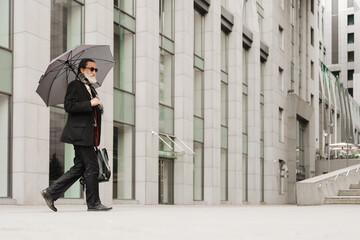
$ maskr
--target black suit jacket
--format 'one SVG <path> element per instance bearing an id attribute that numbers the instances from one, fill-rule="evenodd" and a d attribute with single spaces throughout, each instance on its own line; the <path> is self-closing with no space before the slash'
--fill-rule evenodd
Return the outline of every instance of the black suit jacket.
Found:
<path id="1" fill-rule="evenodd" d="M 85 86 L 82 82 L 78 80 L 74 80 L 68 85 L 66 94 L 64 102 L 64 106 L 65 110 L 68 114 L 68 118 L 60 139 L 60 141 L 76 145 L 85 146 L 94 146 L 94 118 L 95 114 L 94 111 L 96 111 L 97 119 L 97 123 L 99 131 L 99 142 L 100 144 L 101 122 L 101 113 L 97 107 L 92 107 L 90 101 L 91 97 Z"/>

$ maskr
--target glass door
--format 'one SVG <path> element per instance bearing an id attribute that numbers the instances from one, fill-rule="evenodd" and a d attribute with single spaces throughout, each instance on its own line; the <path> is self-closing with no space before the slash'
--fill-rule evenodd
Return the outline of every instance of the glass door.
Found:
<path id="1" fill-rule="evenodd" d="M 174 203 L 173 198 L 174 200 L 174 164 L 173 159 L 160 158 L 159 161 L 159 203 L 162 204 L 172 204 Z"/>

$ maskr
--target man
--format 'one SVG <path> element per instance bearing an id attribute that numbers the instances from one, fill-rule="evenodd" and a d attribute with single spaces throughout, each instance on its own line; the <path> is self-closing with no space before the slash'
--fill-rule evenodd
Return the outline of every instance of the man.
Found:
<path id="1" fill-rule="evenodd" d="M 102 205 L 99 196 L 98 174 L 99 170 L 94 146 L 98 146 L 100 142 L 102 106 L 98 96 L 92 84 L 96 83 L 96 72 L 98 71 L 95 61 L 86 57 L 79 62 L 77 78 L 68 85 L 64 103 L 65 110 L 68 114 L 68 119 L 64 129 L 60 140 L 63 142 L 73 144 L 75 152 L 74 166 L 47 188 L 41 191 L 41 193 L 50 209 L 57 212 L 54 202 L 82 176 L 84 176 L 87 206 L 89 211 L 106 211 L 113 208 Z"/>

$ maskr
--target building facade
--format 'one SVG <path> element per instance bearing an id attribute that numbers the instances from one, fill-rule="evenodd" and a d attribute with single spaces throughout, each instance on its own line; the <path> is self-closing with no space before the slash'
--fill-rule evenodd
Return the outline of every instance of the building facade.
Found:
<path id="1" fill-rule="evenodd" d="M 79 44 L 110 44 L 116 64 L 98 91 L 105 108 L 100 146 L 108 149 L 112 170 L 112 181 L 100 184 L 101 200 L 108 204 L 279 204 L 296 203 L 295 185 L 297 181 L 315 176 L 315 156 L 318 151 L 326 152 L 326 113 L 339 120 L 331 130 L 341 134 L 341 121 L 349 121 L 348 129 L 353 129 L 358 118 L 356 114 L 351 114 L 352 123 L 340 109 L 340 104 L 348 104 L 353 100 L 348 97 L 333 103 L 334 112 L 329 104 L 325 115 L 324 89 L 331 89 L 329 81 L 324 81 L 328 70 L 325 63 L 324 24 L 320 21 L 324 15 L 324 3 L 312 0 L 274 0 L 270 1 L 254 0 L 146 0 L 53 0 L 49 1 L 29 0 L 0 0 L 0 54 L 2 74 L 0 85 L 0 156 L 0 204 L 44 204 L 39 192 L 72 166 L 73 146 L 59 142 L 59 138 L 66 119 L 66 113 L 61 105 L 46 107 L 35 91 L 40 77 L 53 58 Z M 81 185 L 76 182 L 59 201 L 63 203 L 84 203 Z M 332 87 L 332 95 L 335 100 L 338 93 Z M 359 110 L 356 105 L 351 105 L 353 113 Z"/>
<path id="2" fill-rule="evenodd" d="M 359 1 L 353 0 L 343 1 L 334 0 L 330 1 L 325 1 L 320 11 L 323 13 L 322 25 L 324 30 L 321 34 L 323 38 L 319 43 L 324 45 L 323 50 L 323 58 L 321 63 L 320 90 L 320 98 L 323 99 L 319 110 L 320 118 L 319 136 L 323 130 L 324 135 L 330 136 L 323 138 L 319 148 L 321 153 L 326 153 L 328 149 L 326 145 L 336 142 L 345 142 L 359 144 L 359 124 L 358 119 L 359 115 L 360 87 L 360 79 L 358 63 L 360 61 L 358 48 L 360 43 L 356 40 L 358 25 L 360 21 L 359 8 Z"/>
<path id="3" fill-rule="evenodd" d="M 355 91 L 354 86 L 354 74 L 358 74 L 360 70 L 357 66 L 359 62 L 359 54 L 357 50 L 359 45 L 355 37 L 359 34 L 357 30 L 360 19 L 359 10 L 359 2 L 355 0 L 344 1 L 333 0 L 325 2 L 325 22 L 327 23 L 325 27 L 325 37 L 324 39 L 327 46 L 329 46 L 327 55 L 325 59 L 326 64 L 334 75 L 338 78 L 339 82 L 343 84 L 345 88 L 347 88 L 350 95 L 354 96 Z"/>

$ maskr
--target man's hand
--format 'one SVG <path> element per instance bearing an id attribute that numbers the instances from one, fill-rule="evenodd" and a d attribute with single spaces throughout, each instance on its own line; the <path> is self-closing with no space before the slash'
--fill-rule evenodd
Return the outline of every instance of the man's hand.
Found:
<path id="1" fill-rule="evenodd" d="M 101 104 L 100 100 L 98 98 L 95 98 L 91 99 L 90 103 L 91 101 L 91 106 L 96 106 Z"/>

